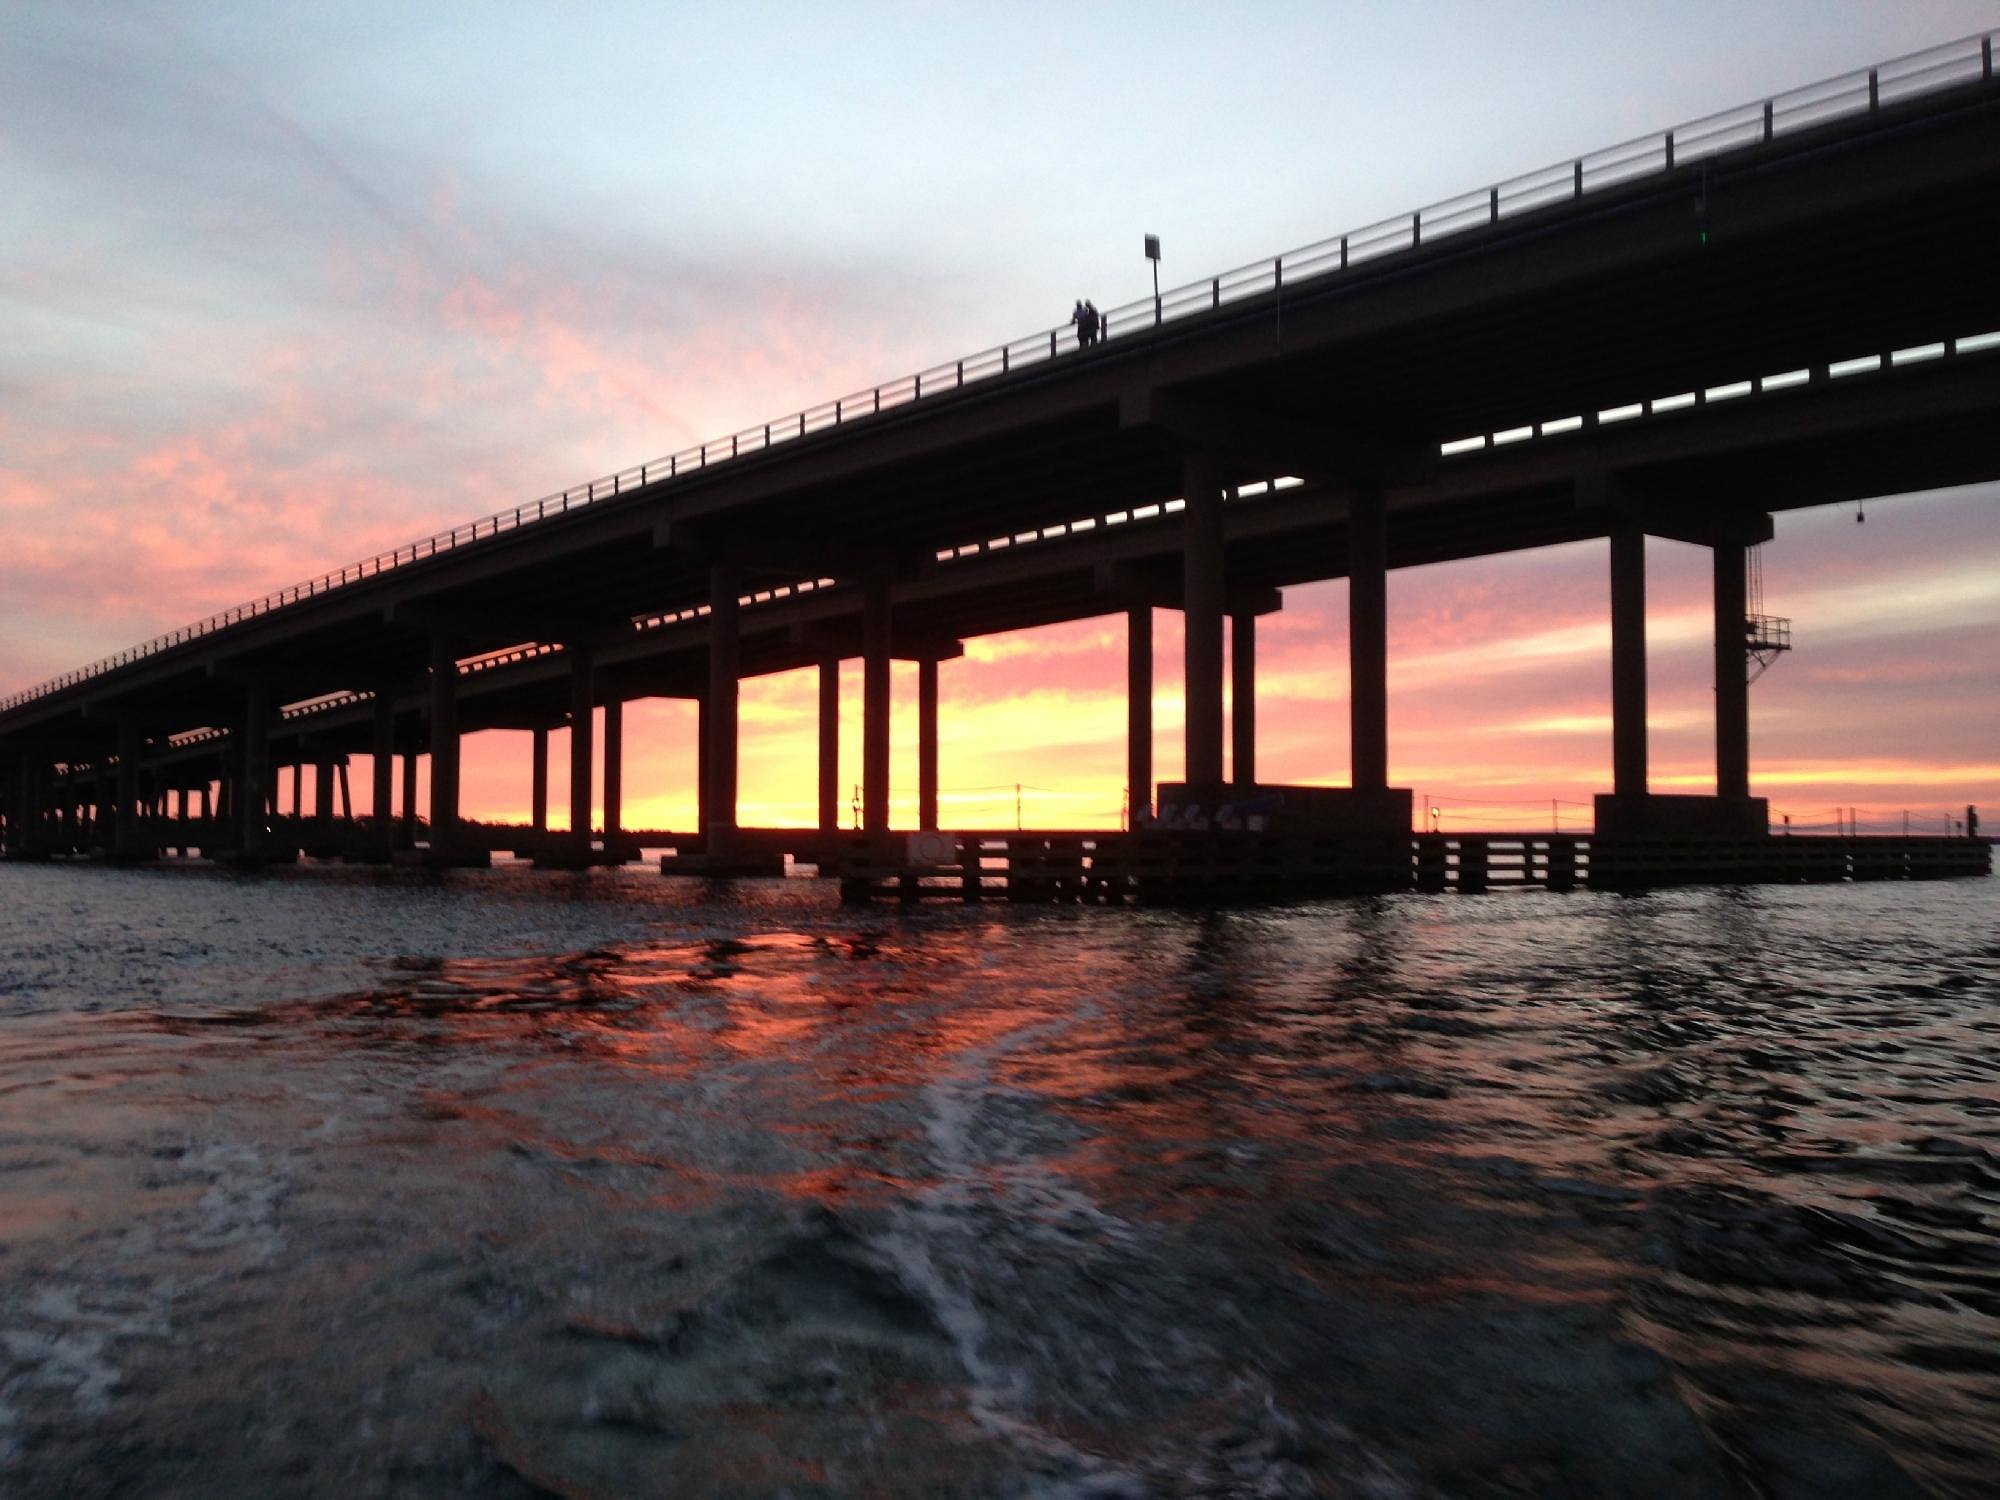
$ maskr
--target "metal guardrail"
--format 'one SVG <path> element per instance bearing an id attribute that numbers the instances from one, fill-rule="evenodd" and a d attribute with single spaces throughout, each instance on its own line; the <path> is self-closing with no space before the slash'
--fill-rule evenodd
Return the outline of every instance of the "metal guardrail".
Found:
<path id="1" fill-rule="evenodd" d="M 1102 338 L 1129 336 L 1277 289 L 1292 281 L 1338 273 L 1509 217 L 1769 141 L 1784 135 L 1940 90 L 1994 78 L 1995 32 L 1986 32 L 1844 74 L 1583 155 L 1133 302 L 1102 313 Z M 1076 328 L 1063 324 L 747 428 L 423 538 L 218 613 L 0 700 L 2 713 L 158 653 L 357 582 L 641 488 L 681 477 L 1052 359 L 1078 348 Z"/>

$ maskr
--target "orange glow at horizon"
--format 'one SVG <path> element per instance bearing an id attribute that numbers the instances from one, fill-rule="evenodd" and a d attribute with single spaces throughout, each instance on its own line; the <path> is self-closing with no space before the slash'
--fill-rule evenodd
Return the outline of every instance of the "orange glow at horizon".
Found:
<path id="1" fill-rule="evenodd" d="M 1505 558 L 1500 584 L 1491 559 L 1401 571 L 1391 579 L 1391 778 L 1458 826 L 1588 826 L 1590 797 L 1610 788 L 1609 638 L 1600 543 Z M 948 828 L 1011 828 L 1018 816 L 1030 828 L 1117 828 L 1126 809 L 1124 622 L 1113 616 L 974 640 L 940 668 L 940 822 Z M 1782 661 L 1752 692 L 1753 792 L 1803 819 L 1839 806 L 1939 816 L 2000 799 L 2000 762 L 1976 733 L 1907 735 L 1864 705 L 1907 686 L 1908 669 L 1841 648 L 1834 628 L 1819 631 L 1835 643 Z M 1335 582 L 1285 590 L 1283 611 L 1258 621 L 1259 781 L 1315 785 L 1346 784 L 1345 585 Z M 1651 783 L 1658 791 L 1703 792 L 1714 788 L 1711 626 L 1705 551 L 1654 543 L 1649 620 Z M 813 826 L 817 821 L 817 674 L 808 669 L 746 680 L 741 688 L 738 820 L 746 826 Z M 650 700 L 626 707 L 625 828 L 695 829 L 695 709 L 691 703 Z M 464 815 L 496 822 L 528 820 L 529 736 L 497 731 L 467 739 Z M 1155 611 L 1154 769 L 1158 782 L 1180 777 L 1182 720 L 1178 617 Z M 892 674 L 892 823 L 916 826 L 916 667 L 896 662 Z M 1800 603 L 1865 643 L 1885 632 L 1869 608 L 1892 614 L 1907 592 L 1838 580 Z M 1953 602 L 1935 631 L 2000 619 L 2000 583 L 1972 568 L 1932 573 L 1928 587 Z M 860 759 L 860 664 L 851 660 L 841 667 L 840 824 L 850 827 Z M 550 825 L 568 827 L 567 734 L 551 734 Z M 1990 698 L 1956 701 L 1956 719 L 1993 722 Z M 1919 657 L 1930 651 L 1923 632 L 1901 622 Z"/>

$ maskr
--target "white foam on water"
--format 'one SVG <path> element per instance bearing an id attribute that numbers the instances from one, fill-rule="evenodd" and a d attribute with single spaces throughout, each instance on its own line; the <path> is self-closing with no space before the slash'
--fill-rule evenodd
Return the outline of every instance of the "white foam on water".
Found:
<path id="1" fill-rule="evenodd" d="M 86 1301 L 90 1294 L 80 1288 L 43 1286 L 18 1309 L 10 1309 L 10 1322 L 19 1319 L 30 1326 L 0 1329 L 0 1347 L 4 1347 L 12 1367 L 0 1381 L 0 1406 L 9 1394 L 42 1390 L 68 1396 L 82 1413 L 94 1416 L 106 1413 L 123 1376 L 112 1354 L 117 1345 L 132 1338 L 165 1336 L 170 1331 L 159 1296 L 118 1306 Z M 10 1408 L 2 1426 L 12 1426 L 18 1415 Z"/>
<path id="2" fill-rule="evenodd" d="M 288 1189 L 287 1179 L 268 1165 L 256 1150 L 236 1145 L 213 1144 L 187 1152 L 178 1163 L 183 1170 L 207 1178 L 211 1184 L 196 1203 L 197 1222 L 179 1238 L 185 1247 L 202 1252 L 242 1251 L 252 1264 L 268 1263 L 281 1254 L 286 1243 L 278 1222 L 278 1209 Z"/>
<path id="3" fill-rule="evenodd" d="M 1032 1140 L 1011 1154 L 1005 1141 L 983 1156 L 975 1144 L 983 1106 L 1012 1093 L 995 1076 L 1008 1054 L 1035 1047 L 1088 1018 L 1095 1007 L 1084 1001 L 1064 1017 L 1025 1026 L 959 1056 L 957 1068 L 921 1089 L 923 1123 L 936 1183 L 893 1211 L 890 1228 L 876 1241 L 908 1287 L 926 1302 L 970 1378 L 968 1414 L 977 1427 L 1021 1450 L 1038 1472 L 1023 1493 L 1041 1500 L 1138 1500 L 1157 1493 L 1163 1473 L 1124 1464 L 1077 1446 L 1036 1423 L 1026 1412 L 1036 1384 L 1030 1369 L 1006 1366 L 994 1353 L 993 1328 L 969 1279 L 951 1268 L 987 1265 L 1002 1248 L 992 1243 L 992 1216 L 973 1213 L 982 1203 L 997 1210 L 1008 1234 L 1028 1249 L 1054 1246 L 1072 1254 L 1084 1237 L 1105 1248 L 1130 1248 L 1140 1240 L 1134 1225 L 1110 1212 L 1070 1177 L 1049 1167 Z M 1252 1413 L 1232 1450 L 1183 1452 L 1168 1462 L 1194 1463 L 1227 1493 L 1273 1499 L 1320 1494 L 1312 1479 L 1281 1454 L 1298 1427 L 1261 1376 L 1245 1373 L 1232 1378 L 1232 1407 Z M 1349 1463 L 1342 1480 L 1366 1500 L 1402 1500 L 1415 1493 L 1408 1481 L 1342 1429 L 1337 1432 Z M 1208 1350 L 1189 1348 L 1164 1358 L 1194 1364 L 1207 1361 Z"/>
<path id="4" fill-rule="evenodd" d="M 1150 1492 L 1140 1475 L 1076 1447 L 1035 1424 L 1022 1411 L 1033 1385 L 1027 1370 L 1005 1368 L 989 1353 L 992 1328 L 971 1291 L 939 1266 L 940 1254 L 951 1246 L 962 1263 L 975 1263 L 993 1252 L 977 1222 L 967 1213 L 981 1184 L 1004 1183 L 1008 1196 L 1036 1196 L 1092 1218 L 1108 1229 L 1124 1227 L 1032 1159 L 988 1165 L 976 1159 L 972 1140 L 979 1099 L 994 1094 L 993 1066 L 1009 1053 L 1072 1025 L 1065 1019 L 1021 1027 L 961 1057 L 959 1070 L 922 1088 L 923 1122 L 937 1183 L 894 1211 L 893 1225 L 877 1242 L 907 1286 L 928 1304 L 971 1380 L 967 1412 L 978 1427 L 1070 1472 L 1044 1480 L 1034 1493 L 1080 1500 L 1144 1495 Z M 1035 1215 L 1009 1216 L 1012 1223 L 1034 1223 Z"/>
<path id="5" fill-rule="evenodd" d="M 288 1182 L 254 1149 L 238 1145 L 211 1143 L 189 1148 L 176 1160 L 176 1176 L 208 1184 L 194 1203 L 152 1216 L 142 1211 L 122 1228 L 117 1257 L 133 1268 L 170 1256 L 145 1285 L 44 1284 L 0 1313 L 0 1453 L 11 1450 L 9 1432 L 19 1424 L 18 1400 L 38 1394 L 69 1400 L 80 1415 L 97 1418 L 109 1413 L 123 1377 L 118 1351 L 131 1340 L 171 1338 L 174 1297 L 190 1289 L 222 1280 L 274 1259 L 285 1247 L 277 1216 Z M 191 1253 L 204 1274 L 183 1275 Z"/>

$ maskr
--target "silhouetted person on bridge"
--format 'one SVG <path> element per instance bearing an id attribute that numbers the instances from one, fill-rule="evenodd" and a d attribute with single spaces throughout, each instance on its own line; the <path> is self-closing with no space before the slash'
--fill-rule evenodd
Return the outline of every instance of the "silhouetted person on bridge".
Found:
<path id="1" fill-rule="evenodd" d="M 1076 302 L 1071 321 L 1077 327 L 1076 339 L 1079 350 L 1093 347 L 1098 339 L 1102 321 L 1101 316 L 1089 300 Z"/>

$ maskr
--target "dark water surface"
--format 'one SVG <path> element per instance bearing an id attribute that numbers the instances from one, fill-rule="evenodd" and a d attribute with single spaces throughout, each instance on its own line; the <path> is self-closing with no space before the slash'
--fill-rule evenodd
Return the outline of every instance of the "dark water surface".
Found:
<path id="1" fill-rule="evenodd" d="M 1405 899 L 1204 915 L 1038 909 L 845 910 L 805 880 L 711 888 L 638 870 L 573 878 L 508 869 L 441 878 L 310 869 L 254 879 L 192 869 L 0 868 L 0 1492 L 59 1495 L 1969 1495 L 2000 1490 L 2000 883 Z"/>

